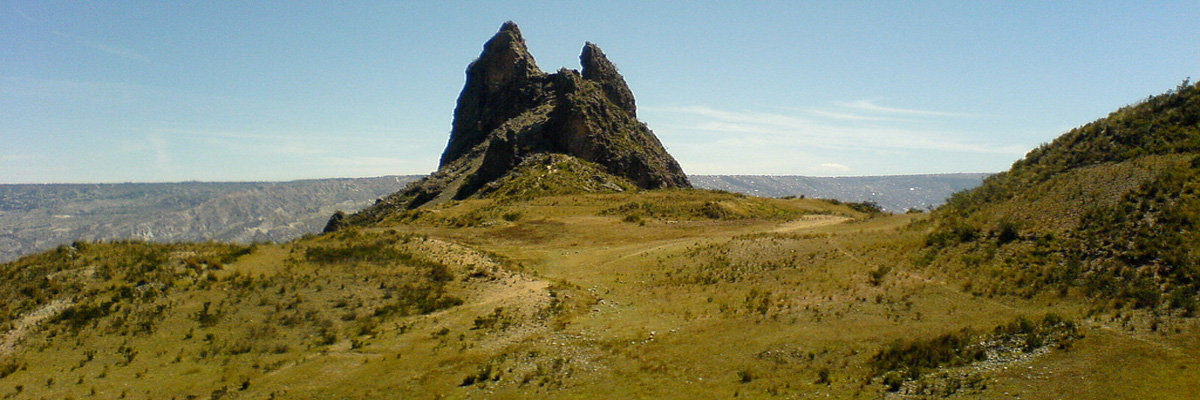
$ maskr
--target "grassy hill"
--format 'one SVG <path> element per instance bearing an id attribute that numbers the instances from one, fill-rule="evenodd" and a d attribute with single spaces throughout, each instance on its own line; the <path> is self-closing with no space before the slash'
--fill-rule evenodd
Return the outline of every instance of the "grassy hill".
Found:
<path id="1" fill-rule="evenodd" d="M 1164 319 L 1155 331 L 1108 314 L 1089 314 L 1087 300 L 978 296 L 904 261 L 925 246 L 924 214 L 864 214 L 847 205 L 811 199 L 767 199 L 713 191 L 671 190 L 528 197 L 504 196 L 458 201 L 398 214 L 378 224 L 285 243 L 247 246 L 223 244 L 78 243 L 0 266 L 4 335 L 0 353 L 0 396 L 15 398 L 637 398 L 873 398 L 916 394 L 1000 398 L 1190 398 L 1200 374 L 1200 328 L 1192 318 Z"/>
<path id="2" fill-rule="evenodd" d="M 1107 307 L 1147 309 L 1157 314 L 1195 315 L 1200 287 L 1200 236 L 1195 232 L 1200 220 L 1200 91 L 1200 85 L 1184 83 L 1174 90 L 1121 109 L 1100 120 L 1084 125 L 1033 151 L 1007 171 L 986 179 L 979 188 L 954 195 L 937 214 L 936 225 L 918 262 L 964 279 L 974 292 L 1031 295 L 1050 291 L 1063 295 L 1076 294 L 1103 300 Z"/>

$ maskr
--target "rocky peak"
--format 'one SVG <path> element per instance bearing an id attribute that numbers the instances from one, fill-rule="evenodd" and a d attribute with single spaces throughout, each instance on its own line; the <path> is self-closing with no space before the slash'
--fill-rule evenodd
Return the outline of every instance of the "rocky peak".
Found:
<path id="1" fill-rule="evenodd" d="M 440 166 L 444 166 L 481 142 L 484 136 L 505 121 L 519 115 L 524 104 L 536 101 L 540 93 L 532 87 L 531 83 L 545 76 L 528 51 L 523 36 L 515 23 L 510 21 L 503 24 L 498 32 L 486 42 L 480 57 L 470 64 L 466 72 L 466 82 L 457 102 L 450 140 L 440 160 Z"/>
<path id="2" fill-rule="evenodd" d="M 636 107 L 633 95 L 622 76 L 618 72 L 615 67 L 597 45 L 587 41 L 580 56 L 582 68 L 582 78 L 598 83 L 608 99 L 634 117 L 636 117 Z"/>
<path id="3" fill-rule="evenodd" d="M 380 220 L 391 210 L 415 208 L 425 204 L 482 196 L 490 192 L 504 192 L 503 182 L 520 182 L 511 178 L 519 168 L 564 157 L 580 159 L 586 165 L 594 165 L 618 181 L 626 181 L 644 189 L 691 187 L 679 165 L 666 151 L 650 129 L 636 118 L 636 108 L 632 93 L 617 69 L 596 45 L 587 42 L 580 56 L 582 72 L 564 68 L 552 74 L 542 72 L 526 49 L 523 37 L 515 24 L 508 22 L 486 43 L 480 56 L 467 67 L 465 85 L 458 99 L 450 139 L 442 156 L 438 171 L 369 208 L 349 217 L 330 219 L 333 231 L 342 226 Z"/>

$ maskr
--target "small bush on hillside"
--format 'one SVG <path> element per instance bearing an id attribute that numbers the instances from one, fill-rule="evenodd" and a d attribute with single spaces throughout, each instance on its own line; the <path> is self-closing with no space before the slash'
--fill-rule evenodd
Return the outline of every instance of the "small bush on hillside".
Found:
<path id="1" fill-rule="evenodd" d="M 882 265 L 881 265 L 876 268 L 870 271 L 869 272 L 869 283 L 874 286 L 878 286 L 882 284 L 884 277 L 891 271 L 891 267 Z"/>
<path id="2" fill-rule="evenodd" d="M 856 211 L 868 214 L 882 214 L 883 210 L 876 202 L 868 200 L 869 201 L 857 202 L 848 202 L 844 204 Z"/>
<path id="3" fill-rule="evenodd" d="M 997 229 L 996 237 L 999 244 L 1006 244 L 1014 241 L 1020 238 L 1019 232 L 1019 228 L 1016 222 L 1007 219 L 1002 221 L 1001 221 Z"/>
<path id="4" fill-rule="evenodd" d="M 1026 353 L 1048 345 L 1066 346 L 1069 342 L 1080 337 L 1075 324 L 1055 314 L 1047 314 L 1037 323 L 1022 316 L 1007 324 L 998 326 L 990 333 L 978 333 L 969 329 L 941 335 L 931 339 L 897 340 L 874 355 L 869 363 L 877 376 L 881 376 L 888 391 L 898 391 L 905 381 L 915 380 L 925 373 L 937 369 L 961 366 L 988 359 L 989 354 Z"/>
<path id="5" fill-rule="evenodd" d="M 8 360 L 6 361 L 0 361 L 0 379 L 5 378 L 20 369 L 20 365 L 16 361 Z"/>

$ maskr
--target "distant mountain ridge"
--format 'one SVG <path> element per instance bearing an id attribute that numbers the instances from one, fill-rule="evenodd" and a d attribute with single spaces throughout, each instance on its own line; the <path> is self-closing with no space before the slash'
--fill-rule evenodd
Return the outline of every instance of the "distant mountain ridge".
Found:
<path id="1" fill-rule="evenodd" d="M 386 176 L 372 178 L 304 180 L 285 182 L 200 183 L 42 184 L 0 185 L 0 261 L 9 261 L 21 256 L 78 240 L 138 239 L 161 242 L 218 240 L 245 243 L 260 241 L 286 241 L 320 229 L 328 215 L 338 209 L 358 209 L 373 203 L 377 198 L 415 180 L 418 176 Z"/>
<path id="2" fill-rule="evenodd" d="M 957 173 L 952 174 L 895 175 L 889 176 L 830 177 L 817 177 L 786 175 L 690 175 L 689 179 L 696 187 L 729 191 L 764 197 L 801 196 L 834 199 L 850 202 L 874 202 L 887 212 L 904 212 L 910 209 L 924 210 L 940 206 L 950 194 L 977 187 L 990 173 Z"/>

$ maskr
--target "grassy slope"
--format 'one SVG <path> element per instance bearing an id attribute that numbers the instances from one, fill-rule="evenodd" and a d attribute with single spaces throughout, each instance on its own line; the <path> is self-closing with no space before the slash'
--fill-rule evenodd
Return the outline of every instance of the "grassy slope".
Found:
<path id="1" fill-rule="evenodd" d="M 1076 293 L 1107 301 L 1107 308 L 1131 307 L 1169 314 L 1195 315 L 1200 308 L 1200 238 L 1194 227 L 1200 225 L 1200 101 L 1200 84 L 1184 84 L 1172 91 L 1119 110 L 1102 119 L 1073 130 L 1030 153 L 1009 171 L 987 178 L 979 188 L 954 195 L 937 213 L 935 231 L 919 261 L 968 283 L 973 291 L 1031 296 L 1042 292 Z"/>
<path id="2" fill-rule="evenodd" d="M 1088 303 L 1074 300 L 974 296 L 906 264 L 907 255 L 922 246 L 925 232 L 909 224 L 925 215 L 869 216 L 817 200 L 758 199 L 706 191 L 652 191 L 635 193 L 542 197 L 529 200 L 476 199 L 440 206 L 373 227 L 249 249 L 218 245 L 94 245 L 48 253 L 5 265 L 6 305 L 22 296 L 14 270 L 54 276 L 95 291 L 63 289 L 43 297 L 80 303 L 113 298 L 112 311 L 71 328 L 71 320 L 44 319 L 0 359 L 17 370 L 0 380 L 0 395 L 30 398 L 140 398 L 397 398 L 637 398 L 820 397 L 875 398 L 886 393 L 871 367 L 871 357 L 896 340 L 929 338 L 970 328 L 983 332 L 1023 314 L 1036 317 L 1051 311 L 1081 320 L 1084 338 L 1035 358 L 957 368 L 963 374 L 986 384 L 987 390 L 961 390 L 971 397 L 1075 398 L 1193 398 L 1200 375 L 1200 327 L 1191 319 L 1165 319 L 1151 332 L 1146 321 L 1107 314 L 1084 318 Z M 15 306 L 8 323 L 15 326 L 42 305 Z M 157 295 L 117 295 L 124 286 L 152 288 Z M 118 273 L 101 276 L 87 271 L 108 265 Z M 19 278 L 36 286 L 37 276 Z"/>

